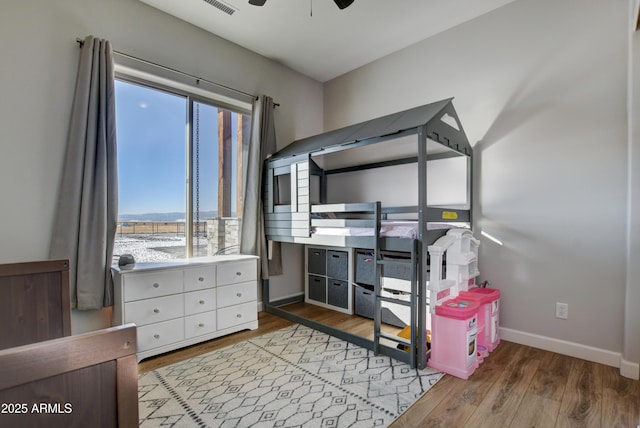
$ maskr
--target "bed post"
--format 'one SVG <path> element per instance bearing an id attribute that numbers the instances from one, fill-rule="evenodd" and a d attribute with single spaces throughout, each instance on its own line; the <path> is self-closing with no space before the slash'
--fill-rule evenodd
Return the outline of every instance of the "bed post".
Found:
<path id="1" fill-rule="evenodd" d="M 426 309 L 427 303 L 426 295 L 427 291 L 426 283 L 428 276 L 427 207 L 427 152 L 426 148 L 428 131 L 426 125 L 418 127 L 418 203 L 419 237 L 420 245 L 418 249 L 420 260 L 420 268 L 417 279 L 418 283 L 418 295 L 413 297 L 417 299 L 417 313 L 418 321 L 417 326 L 418 330 L 417 335 L 417 348 L 418 356 L 417 360 L 418 368 L 422 369 L 426 367 L 427 359 L 427 347 L 426 343 L 427 337 L 426 331 L 427 323 L 426 317 L 427 313 Z"/>

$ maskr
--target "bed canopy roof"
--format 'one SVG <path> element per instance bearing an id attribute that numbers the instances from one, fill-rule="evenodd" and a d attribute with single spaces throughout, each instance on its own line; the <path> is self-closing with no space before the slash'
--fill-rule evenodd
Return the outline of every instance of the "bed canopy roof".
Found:
<path id="1" fill-rule="evenodd" d="M 439 143 L 461 154 L 470 156 L 472 151 L 471 147 L 452 103 L 453 97 L 428 104 L 327 132 L 295 141 L 272 156 L 269 160 L 274 160 L 309 154 L 313 155 L 324 154 L 394 139 L 410 135 L 417 134 L 422 126 L 426 126 L 428 139 Z"/>

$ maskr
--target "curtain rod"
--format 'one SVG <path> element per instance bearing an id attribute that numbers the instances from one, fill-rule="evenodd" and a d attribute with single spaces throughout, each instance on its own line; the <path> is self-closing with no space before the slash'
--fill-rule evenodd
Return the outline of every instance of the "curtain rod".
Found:
<path id="1" fill-rule="evenodd" d="M 258 98 L 257 95 L 248 93 L 234 88 L 229 87 L 225 85 L 202 78 L 192 75 L 182 71 L 178 70 L 165 66 L 146 60 L 121 52 L 113 50 L 114 53 L 121 56 L 132 60 L 141 62 L 150 65 L 176 73 L 191 78 L 195 79 L 197 84 L 201 81 L 205 82 L 224 89 L 250 97 L 256 99 Z M 81 48 L 85 41 L 76 37 L 76 41 Z M 273 102 L 273 105 L 279 107 L 281 104 Z"/>

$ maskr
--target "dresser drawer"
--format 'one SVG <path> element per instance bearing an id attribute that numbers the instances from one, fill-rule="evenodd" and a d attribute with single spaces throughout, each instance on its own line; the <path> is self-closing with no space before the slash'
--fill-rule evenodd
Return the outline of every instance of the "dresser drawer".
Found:
<path id="1" fill-rule="evenodd" d="M 217 304 L 218 308 L 235 305 L 251 301 L 257 301 L 257 285 L 255 281 L 251 281 L 217 288 Z"/>
<path id="2" fill-rule="evenodd" d="M 129 323 L 133 322 L 139 326 L 163 321 L 184 316 L 184 299 L 182 294 L 178 295 L 167 296 L 125 303 L 125 323 Z"/>
<path id="3" fill-rule="evenodd" d="M 257 320 L 257 303 L 255 302 L 250 302 L 239 305 L 222 308 L 217 310 L 217 326 L 219 330 L 221 330 L 245 323 Z"/>
<path id="4" fill-rule="evenodd" d="M 209 311 L 216 309 L 216 288 L 203 290 L 186 293 L 184 295 L 184 311 L 185 315 L 191 315 Z"/>
<path id="5" fill-rule="evenodd" d="M 238 283 L 242 282 L 253 281 L 257 280 L 257 269 L 256 260 L 248 260 L 250 261 L 223 263 L 217 266 L 217 285 L 225 285 Z"/>
<path id="6" fill-rule="evenodd" d="M 184 339 L 184 318 L 167 321 L 148 325 L 137 328 L 137 334 L 138 352 L 170 344 Z"/>
<path id="7" fill-rule="evenodd" d="M 129 274 L 123 276 L 123 288 L 124 300 L 126 302 L 162 296 L 179 293 L 183 292 L 183 272 L 180 270 L 167 270 L 169 271 Z"/>
<path id="8" fill-rule="evenodd" d="M 207 312 L 185 317 L 185 339 L 187 339 L 206 334 L 216 332 L 216 312 L 214 311 Z"/>
<path id="9" fill-rule="evenodd" d="M 184 291 L 190 291 L 199 290 L 214 287 L 216 286 L 216 266 L 203 266 L 201 267 L 194 267 L 184 270 Z"/>

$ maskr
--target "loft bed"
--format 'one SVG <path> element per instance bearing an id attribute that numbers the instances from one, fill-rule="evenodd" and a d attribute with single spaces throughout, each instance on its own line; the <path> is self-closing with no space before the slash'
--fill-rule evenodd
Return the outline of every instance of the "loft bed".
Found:
<path id="1" fill-rule="evenodd" d="M 375 261 L 374 290 L 374 339 L 370 340 L 286 311 L 280 307 L 284 302 L 269 301 L 269 280 L 263 282 L 263 297 L 265 310 L 367 348 L 409 363 L 414 367 L 425 368 L 428 357 L 426 340 L 429 266 L 428 247 L 453 227 L 471 228 L 471 166 L 472 150 L 451 100 L 447 99 L 296 141 L 266 160 L 263 192 L 265 231 L 268 240 L 272 241 L 333 247 L 369 249 Z M 401 191 L 374 185 L 357 195 L 356 201 L 345 202 L 349 197 L 344 190 L 357 181 L 357 174 L 377 172 L 393 176 L 388 169 L 400 166 L 411 170 L 414 178 L 400 183 Z M 382 307 L 385 302 L 407 307 L 410 312 L 410 334 L 408 339 L 388 335 L 381 332 Z M 384 295 L 382 288 L 384 270 L 402 263 L 409 274 L 408 299 L 400 300 Z M 443 189 L 451 178 L 444 164 L 454 166 L 456 188 L 454 193 L 463 194 L 462 200 L 450 201 Z M 400 252 L 406 256 L 400 260 L 389 260 L 384 257 L 385 252 Z M 412 193 L 396 205 L 398 194 Z M 430 193 L 439 194 L 440 199 L 434 203 Z M 432 168 L 441 174 L 436 177 L 430 172 Z"/>

